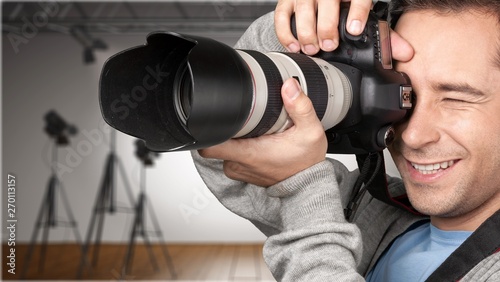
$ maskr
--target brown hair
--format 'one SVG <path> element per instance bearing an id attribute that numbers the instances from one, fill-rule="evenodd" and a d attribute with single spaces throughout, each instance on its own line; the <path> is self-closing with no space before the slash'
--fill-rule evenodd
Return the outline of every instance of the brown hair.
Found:
<path id="1" fill-rule="evenodd" d="M 398 16 L 404 12 L 418 10 L 433 10 L 440 13 L 459 12 L 470 9 L 481 11 L 496 16 L 500 23 L 500 0 L 392 0 L 390 3 L 390 11 L 393 16 Z"/>
<path id="2" fill-rule="evenodd" d="M 473 10 L 482 12 L 493 16 L 497 18 L 497 25 L 500 25 L 500 0 L 391 0 L 389 7 L 390 14 L 389 19 L 392 27 L 394 27 L 402 13 L 410 11 L 423 10 L 432 10 L 441 14 L 462 12 L 468 10 Z M 500 31 L 498 37 L 498 51 L 495 61 L 496 65 L 500 67 Z"/>

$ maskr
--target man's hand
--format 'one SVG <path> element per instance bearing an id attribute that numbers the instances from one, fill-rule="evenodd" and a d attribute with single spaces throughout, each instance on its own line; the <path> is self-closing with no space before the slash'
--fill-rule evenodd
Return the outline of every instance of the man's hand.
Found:
<path id="1" fill-rule="evenodd" d="M 282 86 L 282 96 L 285 108 L 294 124 L 293 126 L 281 133 L 266 135 L 255 138 L 245 139 L 232 139 L 224 143 L 198 151 L 202 157 L 220 159 L 224 160 L 224 172 L 229 178 L 265 187 L 271 186 L 290 177 L 295 174 L 324 160 L 326 155 L 327 142 L 324 130 L 315 112 L 310 99 L 304 94 L 296 80 L 292 78 L 287 80 Z"/>
<path id="2" fill-rule="evenodd" d="M 324 51 L 332 51 L 338 47 L 339 41 L 338 27 L 341 2 L 351 2 L 350 8 L 347 21 L 347 31 L 353 35 L 360 35 L 364 29 L 372 4 L 372 0 L 285 0 L 279 0 L 275 10 L 275 26 L 277 35 L 282 45 L 286 47 L 290 52 L 298 52 L 301 50 L 308 55 L 315 55 L 320 49 Z M 290 19 L 295 12 L 298 40 L 292 35 Z"/>
<path id="3" fill-rule="evenodd" d="M 372 4 L 372 0 L 279 0 L 275 10 L 275 27 L 278 38 L 283 46 L 284 46 L 291 52 L 299 52 L 300 50 L 307 55 L 315 55 L 320 49 L 324 51 L 332 51 L 338 47 L 339 41 L 338 27 L 340 12 L 340 2 L 351 2 L 350 9 L 348 14 L 347 25 L 348 32 L 354 35 L 359 35 L 364 29 Z M 410 60 L 413 56 L 413 49 L 407 41 L 402 38 L 395 32 L 391 29 L 391 34 L 392 56 L 394 60 L 404 62 Z M 295 12 L 298 40 L 293 36 L 291 29 L 291 15 Z"/>

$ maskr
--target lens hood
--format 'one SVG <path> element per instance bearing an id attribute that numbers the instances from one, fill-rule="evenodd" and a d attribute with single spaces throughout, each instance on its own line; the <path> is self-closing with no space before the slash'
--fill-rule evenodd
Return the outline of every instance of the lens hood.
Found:
<path id="1" fill-rule="evenodd" d="M 155 151 L 170 151 L 202 148 L 220 143 L 234 136 L 245 122 L 252 103 L 253 90 L 251 75 L 245 63 L 233 48 L 211 39 L 168 32 L 155 32 L 148 35 L 146 44 L 120 52 L 107 60 L 103 68 L 100 79 L 99 94 L 100 107 L 105 121 L 115 129 L 144 140 L 149 149 Z M 179 93 L 178 81 L 182 75 L 187 75 L 186 82 L 191 84 L 187 89 L 193 93 L 183 93 L 189 96 L 189 108 L 188 119 L 184 121 L 178 116 L 175 98 Z"/>

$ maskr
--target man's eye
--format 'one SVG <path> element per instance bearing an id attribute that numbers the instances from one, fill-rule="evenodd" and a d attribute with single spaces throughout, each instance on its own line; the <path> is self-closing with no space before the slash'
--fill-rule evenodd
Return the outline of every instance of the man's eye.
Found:
<path id="1" fill-rule="evenodd" d="M 467 101 L 459 99 L 451 98 L 446 98 L 443 100 L 447 102 L 458 103 L 467 103 Z"/>

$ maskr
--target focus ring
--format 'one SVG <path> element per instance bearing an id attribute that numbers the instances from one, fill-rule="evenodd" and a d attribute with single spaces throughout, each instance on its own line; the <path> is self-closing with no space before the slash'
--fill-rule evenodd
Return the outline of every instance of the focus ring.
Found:
<path id="1" fill-rule="evenodd" d="M 283 102 L 281 96 L 281 88 L 283 84 L 283 80 L 279 70 L 271 59 L 262 53 L 250 50 L 240 50 L 252 56 L 258 63 L 264 72 L 267 84 L 267 95 L 268 93 L 266 109 L 263 116 L 255 128 L 250 132 L 241 138 L 251 138 L 263 135 L 272 128 L 277 121 L 283 108 Z M 254 95 L 259 95 L 259 93 L 255 93 Z"/>
<path id="2" fill-rule="evenodd" d="M 314 108 L 319 119 L 322 120 L 325 114 L 327 108 L 328 98 L 328 86 L 323 72 L 316 62 L 307 56 L 302 54 L 288 53 L 284 53 L 296 62 L 303 74 L 307 84 L 307 95 L 311 100 Z"/>

